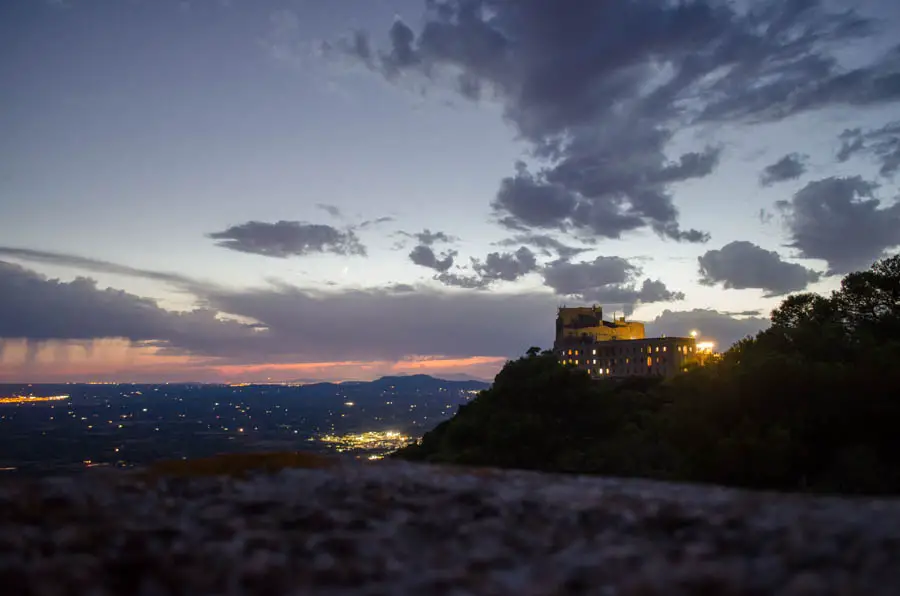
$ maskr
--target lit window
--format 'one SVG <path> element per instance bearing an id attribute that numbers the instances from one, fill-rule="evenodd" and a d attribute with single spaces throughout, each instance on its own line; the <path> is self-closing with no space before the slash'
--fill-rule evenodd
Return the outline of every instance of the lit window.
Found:
<path id="1" fill-rule="evenodd" d="M 576 366 L 579 365 L 579 360 L 576 359 L 574 362 Z"/>
<path id="2" fill-rule="evenodd" d="M 595 358 L 593 361 L 594 366 L 595 365 L 597 364 L 597 360 Z"/>
<path id="3" fill-rule="evenodd" d="M 570 350 L 572 349 L 568 350 L 568 355 L 572 355 L 572 350 Z"/>
<path id="4" fill-rule="evenodd" d="M 650 367 L 652 366 L 652 357 L 648 356 L 647 359 L 647 366 Z"/>
<path id="5" fill-rule="evenodd" d="M 610 374 L 610 369 L 608 368 L 607 367 L 606 372 L 607 375 Z"/>
<path id="6" fill-rule="evenodd" d="M 575 350 L 574 353 L 574 355 L 578 356 L 579 354 L 578 350 Z"/>
<path id="7" fill-rule="evenodd" d="M 595 349 L 594 350 L 593 348 L 592 355 L 596 355 L 597 354 L 597 350 Z"/>
<path id="8" fill-rule="evenodd" d="M 666 352 L 667 350 L 667 346 L 663 346 L 663 352 Z"/>
<path id="9" fill-rule="evenodd" d="M 659 350 L 659 346 L 656 346 L 655 350 L 658 354 Z"/>
<path id="10" fill-rule="evenodd" d="M 626 358 L 625 360 L 626 364 L 629 364 L 630 362 L 630 358 Z"/>

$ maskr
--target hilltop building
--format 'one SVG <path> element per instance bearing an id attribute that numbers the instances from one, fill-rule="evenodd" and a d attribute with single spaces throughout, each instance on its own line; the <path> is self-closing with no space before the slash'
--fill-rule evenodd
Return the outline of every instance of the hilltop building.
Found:
<path id="1" fill-rule="evenodd" d="M 554 344 L 554 351 L 563 363 L 586 371 L 594 378 L 634 376 L 671 376 L 685 370 L 690 365 L 698 361 L 699 355 L 694 337 L 665 337 L 646 338 L 643 323 L 626 321 L 625 316 L 610 321 L 604 320 L 601 306 L 585 307 L 559 308 L 556 323 L 556 336 Z"/>

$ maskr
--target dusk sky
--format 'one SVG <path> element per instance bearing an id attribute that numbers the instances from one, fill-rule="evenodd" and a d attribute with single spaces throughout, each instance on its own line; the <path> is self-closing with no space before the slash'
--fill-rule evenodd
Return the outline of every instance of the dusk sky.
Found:
<path id="1" fill-rule="evenodd" d="M 189 0 L 3 0 L 0 4 L 0 382 L 357 379 L 418 372 L 486 378 L 531 346 L 551 347 L 557 305 L 595 304 L 646 322 L 649 334 L 687 335 L 694 328 L 723 347 L 766 326 L 769 311 L 790 292 L 834 290 L 843 274 L 866 267 L 900 247 L 900 3 L 895 0 L 683 0 Z"/>

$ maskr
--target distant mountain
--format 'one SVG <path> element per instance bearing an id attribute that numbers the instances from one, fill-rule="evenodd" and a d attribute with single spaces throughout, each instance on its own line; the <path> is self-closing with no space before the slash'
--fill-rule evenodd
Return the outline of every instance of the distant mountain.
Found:
<path id="1" fill-rule="evenodd" d="M 452 381 L 475 381 L 484 383 L 491 384 L 491 380 L 486 379 L 473 376 L 461 373 L 454 374 L 446 374 L 441 377 L 441 379 Z"/>
<path id="2" fill-rule="evenodd" d="M 385 390 L 392 387 L 402 391 L 425 391 L 430 392 L 443 388 L 461 390 L 481 390 L 486 389 L 490 386 L 489 382 L 462 375 L 446 375 L 458 377 L 454 379 L 443 379 L 421 374 L 408 375 L 387 376 L 371 381 L 345 381 L 340 383 L 328 382 L 307 382 L 298 380 L 293 382 L 299 383 L 303 382 L 303 389 L 329 389 L 339 387 L 361 389 Z"/>

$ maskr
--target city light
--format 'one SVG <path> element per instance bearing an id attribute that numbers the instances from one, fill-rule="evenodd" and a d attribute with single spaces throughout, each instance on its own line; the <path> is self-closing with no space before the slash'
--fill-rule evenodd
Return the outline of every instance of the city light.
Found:
<path id="1" fill-rule="evenodd" d="M 705 341 L 697 344 L 698 351 L 705 352 L 712 352 L 715 347 L 715 343 L 711 341 Z"/>
<path id="2" fill-rule="evenodd" d="M 355 450 L 375 450 L 385 453 L 401 448 L 410 443 L 413 439 L 405 434 L 395 431 L 371 431 L 357 434 L 333 435 L 329 434 L 319 437 L 320 441 L 334 446 L 335 451 L 340 453 Z"/>
<path id="3" fill-rule="evenodd" d="M 0 405 L 5 404 L 12 404 L 35 403 L 55 401 L 59 401 L 69 399 L 70 395 L 58 395 L 56 396 L 22 396 L 0 397 Z"/>
<path id="4" fill-rule="evenodd" d="M 698 335 L 698 331 L 696 330 L 692 330 L 690 333 L 690 334 L 692 338 L 696 338 Z"/>

